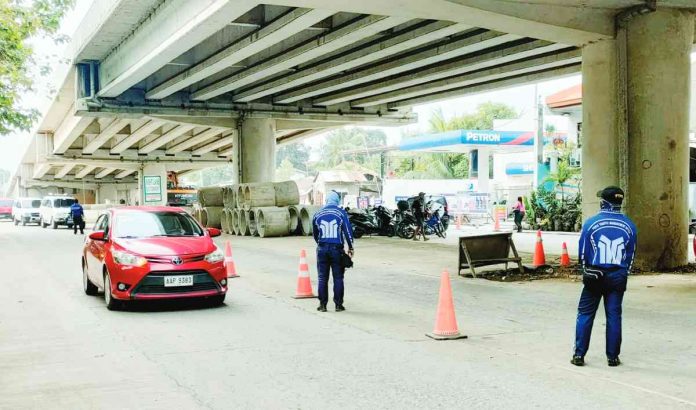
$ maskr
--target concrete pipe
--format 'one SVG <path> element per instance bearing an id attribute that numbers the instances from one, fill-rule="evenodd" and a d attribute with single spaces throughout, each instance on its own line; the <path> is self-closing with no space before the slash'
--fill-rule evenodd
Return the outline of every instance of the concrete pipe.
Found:
<path id="1" fill-rule="evenodd" d="M 290 233 L 289 231 L 290 217 L 288 207 L 263 207 L 256 210 L 256 224 L 259 237 L 271 237 L 286 236 Z"/>
<path id="2" fill-rule="evenodd" d="M 229 206 L 229 187 L 227 186 L 223 186 L 222 189 L 222 195 L 223 203 L 223 207 L 228 208 Z"/>
<path id="3" fill-rule="evenodd" d="M 236 209 L 229 209 L 229 225 L 231 233 L 235 235 L 239 235 L 238 214 Z"/>
<path id="4" fill-rule="evenodd" d="M 250 236 L 257 236 L 258 234 L 257 226 L 256 221 L 256 209 L 252 209 L 245 211 L 245 218 L 248 231 Z"/>
<path id="5" fill-rule="evenodd" d="M 314 214 L 322 207 L 316 206 L 303 206 L 300 210 L 300 226 L 302 230 L 302 235 L 312 235 L 312 222 Z"/>
<path id="6" fill-rule="evenodd" d="M 283 181 L 285 182 L 274 183 L 275 197 L 275 204 L 277 207 L 281 207 L 299 204 L 299 190 L 296 181 Z"/>
<path id="7" fill-rule="evenodd" d="M 250 232 L 248 224 L 248 220 L 246 215 L 248 211 L 239 210 L 238 216 L 238 222 L 241 236 L 249 236 Z"/>
<path id="8" fill-rule="evenodd" d="M 222 187 L 206 187 L 198 189 L 198 199 L 202 207 L 219 206 L 223 206 L 223 198 Z"/>
<path id="9" fill-rule="evenodd" d="M 237 202 L 237 195 L 238 185 L 231 185 L 229 191 L 229 199 L 230 205 L 227 207 L 231 209 L 235 209 L 238 207 Z"/>
<path id="10" fill-rule="evenodd" d="M 200 219 L 199 221 L 203 227 L 207 227 L 207 209 L 205 208 L 201 208 L 200 211 Z"/>
<path id="11" fill-rule="evenodd" d="M 275 189 L 273 183 L 255 183 L 251 184 L 246 184 L 244 191 L 244 209 L 248 210 L 252 208 L 274 206 L 275 204 Z"/>
<path id="12" fill-rule="evenodd" d="M 205 208 L 206 217 L 206 221 L 205 226 L 210 227 L 221 229 L 221 219 L 223 212 L 224 208 L 222 206 L 216 207 L 209 206 Z"/>
<path id="13" fill-rule="evenodd" d="M 301 234 L 300 218 L 300 214 L 301 206 L 297 205 L 293 205 L 288 207 L 289 217 L 289 222 L 288 229 L 290 235 L 296 235 Z"/>
<path id="14" fill-rule="evenodd" d="M 239 184 L 237 187 L 236 198 L 235 196 L 236 202 L 236 207 L 239 209 L 244 209 L 244 191 L 246 187 L 246 184 Z"/>
<path id="15" fill-rule="evenodd" d="M 220 216 L 220 223 L 221 229 L 223 233 L 228 234 L 229 232 L 229 216 L 228 212 L 226 208 L 223 208 L 222 212 Z"/>

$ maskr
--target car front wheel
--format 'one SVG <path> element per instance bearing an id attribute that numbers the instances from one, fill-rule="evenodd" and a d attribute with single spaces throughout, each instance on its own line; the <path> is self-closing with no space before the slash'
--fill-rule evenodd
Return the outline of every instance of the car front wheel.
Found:
<path id="1" fill-rule="evenodd" d="M 52 220 L 52 227 L 53 229 L 57 229 L 58 227 L 58 223 L 54 220 Z"/>
<path id="2" fill-rule="evenodd" d="M 120 302 L 118 300 L 114 299 L 111 293 L 111 289 L 112 289 L 110 276 L 107 271 L 104 276 L 104 298 L 107 309 L 113 311 L 118 310 L 120 306 Z"/>

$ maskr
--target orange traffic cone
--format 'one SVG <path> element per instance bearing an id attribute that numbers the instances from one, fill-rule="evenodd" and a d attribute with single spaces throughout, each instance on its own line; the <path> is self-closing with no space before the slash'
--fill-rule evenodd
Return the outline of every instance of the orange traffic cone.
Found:
<path id="1" fill-rule="evenodd" d="M 499 232 L 500 230 L 500 220 L 498 215 L 496 214 L 498 213 L 494 213 L 494 231 Z"/>
<path id="2" fill-rule="evenodd" d="M 533 258 L 533 266 L 538 267 L 546 264 L 544 251 L 542 239 L 540 229 L 537 233 L 537 236 L 535 250 Z"/>
<path id="3" fill-rule="evenodd" d="M 562 247 L 562 253 L 560 261 L 560 265 L 564 267 L 566 267 L 570 265 L 570 259 L 568 253 L 567 246 L 565 242 L 563 242 Z"/>
<path id="4" fill-rule="evenodd" d="M 306 251 L 302 248 L 300 256 L 296 294 L 294 297 L 295 299 L 312 298 L 316 297 L 313 293 L 311 282 L 310 278 L 309 269 L 306 259 Z"/>
<path id="5" fill-rule="evenodd" d="M 457 324 L 453 301 L 451 286 L 448 271 L 444 270 L 441 275 L 441 281 L 438 306 L 435 327 L 432 333 L 425 335 L 436 340 L 447 340 L 467 338 L 467 336 L 460 334 Z"/>
<path id="6" fill-rule="evenodd" d="M 232 251 L 230 241 L 226 241 L 225 254 L 224 263 L 226 270 L 227 278 L 236 278 L 240 276 L 236 272 L 236 267 L 232 257 Z"/>
<path id="7" fill-rule="evenodd" d="M 456 220 L 456 229 L 459 230 L 461 229 L 461 215 L 457 215 Z"/>

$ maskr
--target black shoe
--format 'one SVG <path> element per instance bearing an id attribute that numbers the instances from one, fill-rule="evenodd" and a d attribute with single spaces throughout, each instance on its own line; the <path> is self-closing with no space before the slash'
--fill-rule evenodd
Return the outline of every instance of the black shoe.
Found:
<path id="1" fill-rule="evenodd" d="M 345 307 L 341 304 L 337 304 L 335 310 L 336 312 L 340 312 L 345 311 Z"/>
<path id="2" fill-rule="evenodd" d="M 327 312 L 327 309 L 325 304 L 320 304 L 318 308 L 317 306 L 317 310 L 320 312 Z"/>
<path id="3" fill-rule="evenodd" d="M 571 359 L 570 363 L 576 366 L 584 366 L 585 362 L 584 363 L 584 358 L 585 357 L 576 355 Z"/>
<path id="4" fill-rule="evenodd" d="M 608 366 L 612 367 L 616 367 L 620 365 L 621 363 L 620 359 L 617 356 L 616 358 L 610 359 L 607 360 L 608 364 Z"/>

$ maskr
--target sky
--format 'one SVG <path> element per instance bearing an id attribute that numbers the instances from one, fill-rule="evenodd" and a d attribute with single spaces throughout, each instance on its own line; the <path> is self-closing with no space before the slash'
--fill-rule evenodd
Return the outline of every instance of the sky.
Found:
<path id="1" fill-rule="evenodd" d="M 580 83 L 582 77 L 578 75 L 543 82 L 533 85 L 526 85 L 488 92 L 415 107 L 413 111 L 418 114 L 418 124 L 400 127 L 371 127 L 381 129 L 387 134 L 388 144 L 397 144 L 403 131 L 425 132 L 428 127 L 428 120 L 434 109 L 441 108 L 446 118 L 461 114 L 474 112 L 479 104 L 489 101 L 505 103 L 514 108 L 523 119 L 533 119 L 537 115 L 535 110 L 537 94 L 543 97 Z M 44 111 L 48 108 L 53 98 L 48 94 L 48 90 L 58 88 L 69 66 L 64 63 L 55 65 L 52 74 L 46 77 L 37 76 L 36 92 L 24 96 L 22 104 Z M 0 136 L 0 167 L 14 172 L 30 141 L 29 132 Z M 93 0 L 77 0 L 74 9 L 64 18 L 60 33 L 70 36 L 75 31 Z M 37 54 L 44 57 L 64 54 L 69 44 L 56 45 L 51 39 L 33 39 L 32 44 Z M 304 141 L 308 145 L 314 147 L 319 145 L 324 135 L 319 135 Z M 692 62 L 696 61 L 696 52 L 692 56 Z"/>

